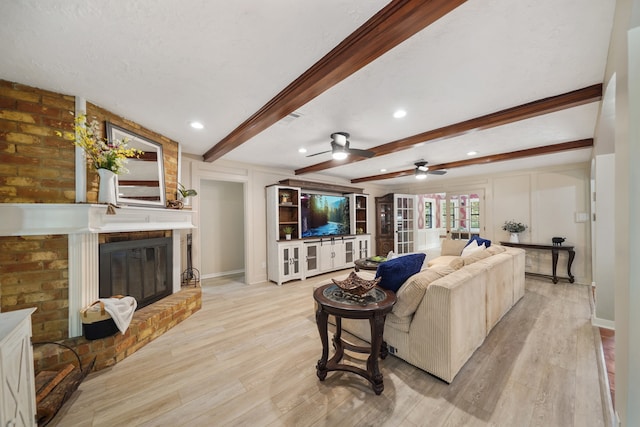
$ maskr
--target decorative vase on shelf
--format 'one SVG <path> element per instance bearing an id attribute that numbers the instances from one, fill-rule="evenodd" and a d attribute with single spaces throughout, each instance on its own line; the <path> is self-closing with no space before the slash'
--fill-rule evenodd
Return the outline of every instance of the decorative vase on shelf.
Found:
<path id="1" fill-rule="evenodd" d="M 510 232 L 510 238 L 509 242 L 512 243 L 519 243 L 519 233 L 512 232 L 511 234 Z"/>
<path id="2" fill-rule="evenodd" d="M 291 234 L 285 234 L 285 239 L 287 240 L 291 240 Z"/>
<path id="3" fill-rule="evenodd" d="M 101 168 L 97 170 L 99 177 L 99 182 L 98 203 L 110 203 L 115 205 L 117 201 L 117 188 L 116 181 L 117 177 L 115 173 L 108 169 Z"/>

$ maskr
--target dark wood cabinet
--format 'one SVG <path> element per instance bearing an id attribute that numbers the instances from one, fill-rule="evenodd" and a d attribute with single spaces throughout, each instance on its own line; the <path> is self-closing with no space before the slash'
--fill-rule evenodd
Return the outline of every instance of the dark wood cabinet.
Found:
<path id="1" fill-rule="evenodd" d="M 389 252 L 394 250 L 394 225 L 393 221 L 394 201 L 394 194 L 387 194 L 387 195 L 375 198 L 376 214 L 376 246 L 375 251 L 377 255 L 385 256 Z"/>

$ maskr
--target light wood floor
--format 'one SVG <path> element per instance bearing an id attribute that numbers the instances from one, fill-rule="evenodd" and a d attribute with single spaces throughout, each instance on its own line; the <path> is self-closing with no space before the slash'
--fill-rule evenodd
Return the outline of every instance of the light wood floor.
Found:
<path id="1" fill-rule="evenodd" d="M 590 325 L 589 287 L 527 278 L 525 296 L 498 324 L 450 385 L 392 356 L 381 362 L 385 388 L 381 396 L 376 396 L 364 379 L 350 373 L 330 372 L 324 383 L 317 380 L 314 366 L 322 351 L 314 319 L 313 286 L 331 276 L 324 276 L 301 282 L 291 282 L 279 287 L 271 283 L 248 285 L 229 279 L 203 284 L 203 309 L 190 318 L 114 367 L 89 375 L 51 425 L 64 426 L 445 426 L 604 426 L 594 338 L 598 330 Z"/>

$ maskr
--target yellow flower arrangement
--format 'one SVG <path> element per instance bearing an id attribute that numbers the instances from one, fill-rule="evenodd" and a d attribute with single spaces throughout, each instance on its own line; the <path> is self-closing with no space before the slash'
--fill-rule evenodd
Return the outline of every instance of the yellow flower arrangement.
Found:
<path id="1" fill-rule="evenodd" d="M 126 139 L 120 140 L 109 140 L 101 136 L 101 127 L 99 122 L 95 119 L 90 122 L 86 122 L 86 115 L 82 114 L 77 116 L 74 120 L 75 124 L 74 128 L 76 136 L 73 144 L 82 148 L 86 153 L 88 162 L 92 164 L 96 169 L 106 169 L 111 171 L 116 174 L 127 173 L 128 171 L 125 166 L 128 158 L 138 157 L 145 152 L 127 146 L 128 142 Z M 62 136 L 61 132 L 56 132 L 57 136 Z"/>

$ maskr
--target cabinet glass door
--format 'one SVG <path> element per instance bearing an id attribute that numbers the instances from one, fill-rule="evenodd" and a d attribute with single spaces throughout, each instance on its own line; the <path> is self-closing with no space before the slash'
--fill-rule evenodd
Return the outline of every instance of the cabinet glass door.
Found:
<path id="1" fill-rule="evenodd" d="M 396 235 L 394 251 L 398 254 L 402 254 L 409 253 L 414 251 L 415 208 L 415 203 L 416 197 L 413 195 L 408 195 L 396 194 L 394 200 L 395 220 L 395 229 Z"/>
<path id="2" fill-rule="evenodd" d="M 348 264 L 353 263 L 354 259 L 355 247 L 355 241 L 353 240 L 348 240 L 350 241 L 345 241 L 345 262 Z"/>
<path id="3" fill-rule="evenodd" d="M 299 247 L 295 246 L 296 247 L 284 247 L 282 250 L 282 256 L 281 261 L 283 268 L 283 276 L 285 277 L 298 274 L 300 272 L 299 251 Z"/>
<path id="4" fill-rule="evenodd" d="M 357 256 L 361 259 L 364 258 L 368 258 L 369 255 L 368 240 L 359 240 L 359 256 Z"/>
<path id="5" fill-rule="evenodd" d="M 319 269 L 318 262 L 318 245 L 305 245 L 306 255 L 306 271 L 313 271 Z"/>

